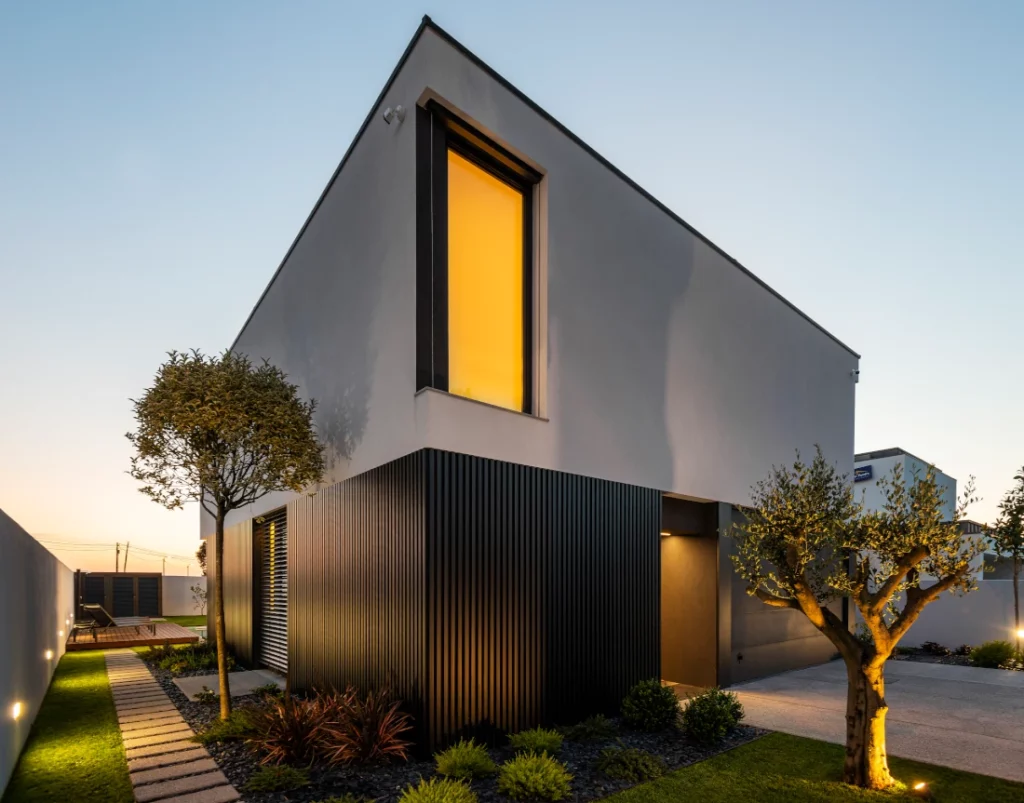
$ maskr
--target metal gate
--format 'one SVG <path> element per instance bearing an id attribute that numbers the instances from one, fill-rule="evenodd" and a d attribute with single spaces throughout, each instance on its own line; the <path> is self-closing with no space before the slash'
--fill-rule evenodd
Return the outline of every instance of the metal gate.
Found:
<path id="1" fill-rule="evenodd" d="M 126 575 L 113 578 L 113 609 L 110 613 L 115 617 L 131 617 L 136 615 L 135 600 L 135 577 Z"/>
<path id="2" fill-rule="evenodd" d="M 282 509 L 256 520 L 261 555 L 258 663 L 285 673 L 288 666 L 288 626 L 287 539 L 287 509 Z"/>

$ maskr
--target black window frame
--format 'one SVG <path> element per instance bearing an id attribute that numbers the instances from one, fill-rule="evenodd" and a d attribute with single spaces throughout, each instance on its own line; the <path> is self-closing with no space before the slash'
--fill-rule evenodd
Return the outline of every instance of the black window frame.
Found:
<path id="1" fill-rule="evenodd" d="M 532 168 L 433 100 L 423 106 L 417 106 L 416 125 L 417 149 L 416 183 L 417 201 L 417 391 L 428 387 L 448 392 L 449 369 L 448 308 L 448 151 L 452 150 L 521 193 L 523 197 L 523 402 L 521 412 L 533 415 L 534 400 L 533 375 L 534 351 L 534 216 L 533 212 L 534 190 L 542 177 Z"/>

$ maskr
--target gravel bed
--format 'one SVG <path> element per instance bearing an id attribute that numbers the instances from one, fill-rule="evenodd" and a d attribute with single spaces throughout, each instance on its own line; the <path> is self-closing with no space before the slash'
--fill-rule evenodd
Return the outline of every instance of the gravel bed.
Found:
<path id="1" fill-rule="evenodd" d="M 596 760 L 602 748 L 616 744 L 643 749 L 662 757 L 670 770 L 693 764 L 753 740 L 767 733 L 763 728 L 738 727 L 718 748 L 704 749 L 690 742 L 679 732 L 652 734 L 623 730 L 617 738 L 593 743 L 565 742 L 558 757 L 574 776 L 572 802 L 582 803 L 606 796 L 635 785 L 629 782 L 610 779 L 595 770 Z M 309 803 L 348 793 L 380 803 L 395 803 L 403 789 L 435 774 L 433 761 L 412 760 L 407 762 L 373 767 L 312 767 L 309 772 L 310 785 L 288 793 L 258 794 L 244 793 L 247 803 L 275 803 L 279 802 Z M 232 784 L 240 791 L 260 765 L 256 756 L 244 743 L 234 741 L 206 746 Z M 172 673 L 149 665 L 150 669 L 189 725 L 198 733 L 218 718 L 219 706 L 191 701 L 174 685 Z M 495 778 L 473 781 L 473 788 L 482 803 L 513 803 L 497 792 Z M 513 756 L 508 747 L 491 749 L 491 754 L 498 765 Z M 255 697 L 235 698 L 235 708 L 259 705 Z"/>

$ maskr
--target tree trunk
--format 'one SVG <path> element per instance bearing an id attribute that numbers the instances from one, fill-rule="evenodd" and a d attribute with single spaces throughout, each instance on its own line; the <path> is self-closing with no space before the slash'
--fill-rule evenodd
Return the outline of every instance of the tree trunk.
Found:
<path id="1" fill-rule="evenodd" d="M 888 708 L 884 696 L 884 661 L 878 666 L 874 662 L 864 665 L 847 663 L 848 686 L 846 756 L 844 766 L 844 781 L 849 784 L 875 790 L 888 789 L 894 782 L 888 767 L 886 747 L 885 719 Z"/>
<path id="2" fill-rule="evenodd" d="M 220 715 L 223 721 L 231 716 L 231 703 L 227 657 L 223 586 L 224 524 L 226 514 L 222 507 L 218 505 L 215 536 L 215 568 L 213 609 L 215 622 L 215 638 L 219 681 Z"/>

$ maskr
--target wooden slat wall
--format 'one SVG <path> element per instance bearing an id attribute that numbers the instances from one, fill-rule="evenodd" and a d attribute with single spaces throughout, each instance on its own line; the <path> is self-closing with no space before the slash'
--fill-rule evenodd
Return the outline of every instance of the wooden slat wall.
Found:
<path id="1" fill-rule="evenodd" d="M 458 454 L 427 451 L 428 513 L 427 585 L 429 676 L 427 711 L 430 745 L 437 747 L 469 733 L 492 741 L 504 733 L 540 723 L 568 723 L 597 712 L 615 713 L 627 689 L 639 679 L 659 677 L 660 574 L 659 537 L 662 498 L 658 491 Z"/>
<path id="2" fill-rule="evenodd" d="M 350 683 L 364 689 L 388 684 L 416 715 L 418 726 L 422 726 L 422 700 L 425 668 L 424 509 L 424 453 L 418 452 L 322 490 L 312 497 L 302 497 L 288 504 L 289 678 L 293 689 L 341 688 Z"/>

